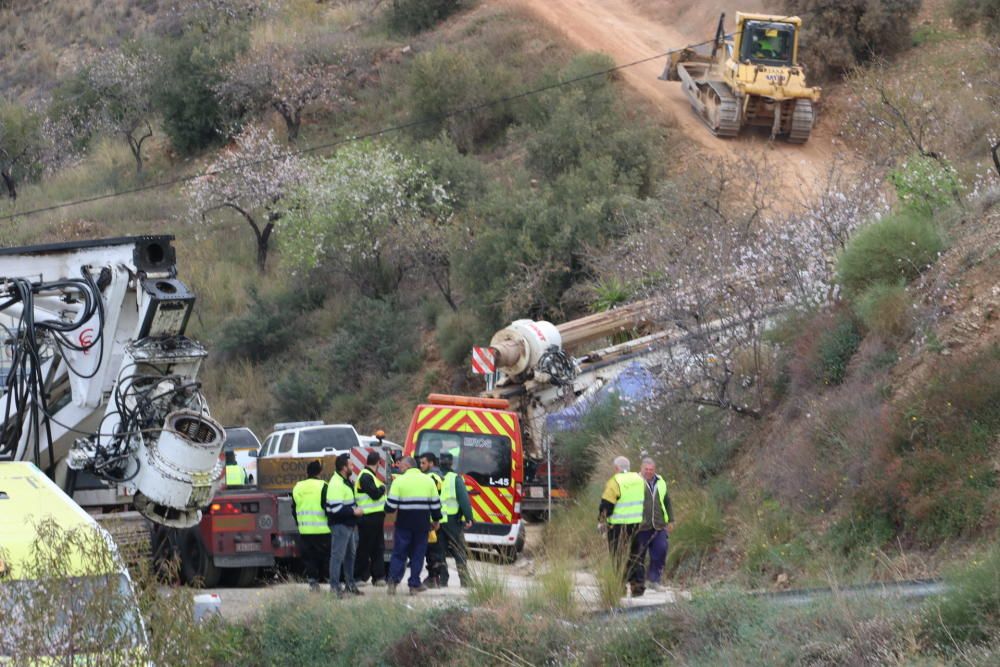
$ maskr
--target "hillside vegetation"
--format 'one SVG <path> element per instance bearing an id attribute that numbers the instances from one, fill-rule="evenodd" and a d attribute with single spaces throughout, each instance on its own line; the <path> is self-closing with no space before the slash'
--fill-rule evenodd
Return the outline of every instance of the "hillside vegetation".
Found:
<path id="1" fill-rule="evenodd" d="M 677 129 L 619 82 L 603 54 L 574 52 L 546 26 L 488 2 L 203 0 L 174 4 L 159 2 L 96 3 L 78 20 L 79 36 L 47 29 L 80 9 L 77 3 L 0 3 L 5 21 L 0 143 L 8 194 L 2 231 L 4 245 L 146 233 L 176 234 L 180 274 L 199 296 L 192 332 L 214 351 L 203 378 L 214 414 L 227 424 L 247 424 L 263 434 L 274 421 L 318 418 L 385 430 L 400 440 L 412 405 L 430 391 L 474 392 L 479 388 L 466 371 L 469 348 L 513 318 L 563 320 L 641 298 L 659 299 L 662 318 L 696 333 L 711 322 L 767 321 L 728 337 L 702 335 L 692 354 L 698 363 L 665 363 L 661 395 L 649 405 L 595 412 L 584 427 L 559 439 L 582 500 L 549 528 L 571 557 L 596 568 L 599 539 L 570 529 L 592 523 L 594 492 L 614 451 L 655 455 L 669 474 L 680 519 L 671 543 L 670 572 L 685 583 L 723 579 L 752 586 L 933 575 L 955 561 L 978 558 L 1000 526 L 1000 338 L 998 328 L 1000 53 L 990 39 L 991 5 L 965 2 L 921 9 L 916 2 L 858 2 L 842 23 L 823 22 L 822 3 L 786 3 L 814 21 L 813 55 L 839 30 L 892 17 L 902 28 L 880 54 L 851 45 L 850 59 L 818 65 L 831 79 L 822 113 L 834 120 L 845 151 L 795 211 L 775 200 L 795 186 L 776 182 L 767 150 L 736 161 L 692 157 Z M 37 213 L 32 209 L 161 183 L 170 185 Z"/>

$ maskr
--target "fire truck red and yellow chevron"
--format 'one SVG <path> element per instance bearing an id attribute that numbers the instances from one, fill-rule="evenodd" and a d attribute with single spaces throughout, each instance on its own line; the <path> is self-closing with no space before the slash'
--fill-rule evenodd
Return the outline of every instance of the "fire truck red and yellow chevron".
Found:
<path id="1" fill-rule="evenodd" d="M 506 488 L 497 488 L 481 485 L 469 477 L 465 477 L 475 522 L 509 524 L 514 520 L 515 509 L 514 486 L 523 481 L 523 471 L 518 463 L 521 457 L 517 455 L 521 445 L 517 421 L 513 414 L 499 410 L 474 407 L 462 407 L 442 405 L 422 405 L 417 410 L 408 437 L 408 451 L 415 451 L 420 433 L 427 430 L 507 436 L 512 446 L 512 485 Z"/>

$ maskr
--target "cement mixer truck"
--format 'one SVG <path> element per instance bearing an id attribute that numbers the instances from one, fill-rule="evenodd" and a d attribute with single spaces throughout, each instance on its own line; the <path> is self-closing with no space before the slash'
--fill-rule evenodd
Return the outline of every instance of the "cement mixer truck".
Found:
<path id="1" fill-rule="evenodd" d="M 642 301 L 619 308 L 587 316 L 557 325 L 546 321 L 518 320 L 494 334 L 487 349 L 493 375 L 481 396 L 507 400 L 511 410 L 519 414 L 525 457 L 525 467 L 521 510 L 526 517 L 546 516 L 552 506 L 568 496 L 566 467 L 553 449 L 553 433 L 559 426 L 557 417 L 568 408 L 575 406 L 577 416 L 586 411 L 588 398 L 596 398 L 630 372 L 646 372 L 640 392 L 650 393 L 658 353 L 685 334 L 656 320 L 654 301 Z M 600 342 L 606 343 L 595 348 L 589 347 Z"/>

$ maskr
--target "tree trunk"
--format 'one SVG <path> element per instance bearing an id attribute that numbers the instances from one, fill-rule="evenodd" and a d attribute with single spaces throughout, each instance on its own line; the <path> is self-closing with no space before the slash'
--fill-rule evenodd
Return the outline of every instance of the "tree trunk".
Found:
<path id="1" fill-rule="evenodd" d="M 258 231 L 257 227 L 253 224 L 257 240 L 257 263 L 258 271 L 263 274 L 266 270 L 266 263 L 269 247 L 269 240 L 273 230 L 274 226 L 273 222 L 268 222 L 264 227 L 263 231 Z"/>
<path id="2" fill-rule="evenodd" d="M 16 201 L 17 196 L 16 183 L 12 176 L 10 168 L 5 168 L 0 170 L 0 174 L 7 189 L 9 198 L 13 201 Z"/>

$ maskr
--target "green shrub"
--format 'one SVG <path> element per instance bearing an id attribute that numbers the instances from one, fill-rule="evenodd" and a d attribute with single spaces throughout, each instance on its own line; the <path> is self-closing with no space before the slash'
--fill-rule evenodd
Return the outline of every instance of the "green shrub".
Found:
<path id="1" fill-rule="evenodd" d="M 734 501 L 738 496 L 738 490 L 730 479 L 726 476 L 718 476 L 711 479 L 707 486 L 708 492 L 711 499 L 719 508 L 724 508 Z"/>
<path id="2" fill-rule="evenodd" d="M 296 420 L 313 420 L 321 418 L 331 398 L 329 374 L 320 367 L 310 364 L 296 366 L 289 370 L 277 384 L 275 392 L 278 411 L 277 421 Z"/>
<path id="3" fill-rule="evenodd" d="M 725 528 L 721 512 L 712 500 L 706 499 L 696 513 L 684 516 L 682 521 L 677 524 L 670 536 L 670 547 L 666 567 L 668 573 L 678 573 L 697 572 L 701 567 L 704 560 L 724 537 Z"/>
<path id="4" fill-rule="evenodd" d="M 904 285 L 896 284 L 875 283 L 866 288 L 857 298 L 854 305 L 855 311 L 868 330 L 886 340 L 904 340 L 912 331 L 912 301 Z"/>
<path id="5" fill-rule="evenodd" d="M 596 445 L 602 444 L 624 424 L 620 401 L 613 395 L 605 400 L 592 404 L 582 418 L 577 428 L 554 433 L 553 451 L 560 464 L 568 468 L 569 484 L 572 489 L 580 489 L 585 485 L 594 469 L 595 462 L 592 450 Z"/>
<path id="6" fill-rule="evenodd" d="M 221 81 L 224 67 L 246 49 L 249 43 L 249 33 L 241 27 L 220 28 L 208 34 L 195 25 L 179 36 L 161 38 L 154 46 L 162 62 L 154 89 L 154 104 L 162 116 L 163 129 L 175 150 L 183 154 L 189 155 L 221 142 L 238 126 L 240 118 L 232 115 L 232 110 L 221 102 L 215 90 Z"/>
<path id="7" fill-rule="evenodd" d="M 298 289 L 281 293 L 273 297 L 263 297 L 252 285 L 249 289 L 250 303 L 244 316 L 228 319 L 223 325 L 216 346 L 224 353 L 257 361 L 264 360 L 286 349 L 299 334 L 297 319 L 300 314 L 316 309 L 322 304 L 325 295 L 321 289 Z"/>
<path id="8" fill-rule="evenodd" d="M 1000 3 L 996 0 L 951 0 L 951 15 L 956 24 L 965 29 L 978 25 L 986 37 L 994 41 L 1000 41 Z"/>
<path id="9" fill-rule="evenodd" d="M 1000 548 L 994 545 L 983 558 L 974 560 L 963 570 L 946 577 L 948 591 L 942 598 L 931 603 L 924 612 L 923 621 L 924 632 L 937 648 L 950 652 L 961 651 L 965 643 L 980 643 L 997 640 L 1000 626 Z"/>
<path id="10" fill-rule="evenodd" d="M 433 50 L 419 54 L 414 60 L 409 72 L 406 97 L 410 109 L 414 117 L 425 122 L 412 128 L 412 132 L 419 137 L 434 137 L 445 131 L 461 152 L 468 152 L 501 136 L 514 119 L 509 104 L 496 104 L 463 113 L 453 113 L 503 96 L 515 88 L 517 76 L 502 62 L 482 60 L 443 46 L 439 46 Z"/>
<path id="11" fill-rule="evenodd" d="M 891 172 L 888 177 L 895 189 L 898 197 L 907 209 L 918 215 L 928 217 L 953 204 L 960 198 L 960 182 L 956 171 L 950 164 L 921 155 L 911 156 L 903 165 Z"/>
<path id="12" fill-rule="evenodd" d="M 838 281 L 849 294 L 857 294 L 866 288 L 877 283 L 895 284 L 901 280 L 908 281 L 912 280 L 934 263 L 945 246 L 941 233 L 931 220 L 910 212 L 904 212 L 883 218 L 859 231 L 851 240 L 839 258 L 837 267 Z"/>
<path id="13" fill-rule="evenodd" d="M 874 506 L 867 505 L 863 500 L 854 503 L 850 514 L 834 523 L 826 535 L 825 540 L 834 551 L 845 556 L 859 555 L 867 556 L 872 549 L 883 547 L 897 532 L 895 524 L 891 518 Z"/>
<path id="14" fill-rule="evenodd" d="M 397 32 L 408 34 L 418 33 L 435 25 L 457 11 L 463 4 L 462 0 L 393 0 L 389 13 L 389 24 L 391 29 Z"/>
<path id="15" fill-rule="evenodd" d="M 803 20 L 800 60 L 805 64 L 811 76 L 816 80 L 838 77 L 850 71 L 855 65 L 864 63 L 875 57 L 891 56 L 908 48 L 911 42 L 911 21 L 917 16 L 922 0 L 846 0 L 839 2 L 824 0 L 784 0 L 784 14 L 800 16 Z"/>
<path id="16" fill-rule="evenodd" d="M 328 595 L 309 595 L 301 593 L 266 606 L 261 616 L 254 621 L 254 631 L 258 638 L 260 653 L 246 653 L 237 664 L 297 667 L 328 665 L 367 665 L 382 664 L 377 658 L 402 636 L 418 627 L 426 632 L 426 620 L 413 609 L 390 598 L 359 600 L 347 604 Z"/>
<path id="17" fill-rule="evenodd" d="M 453 366 L 463 367 L 468 365 L 473 345 L 483 346 L 489 343 L 492 328 L 486 324 L 473 312 L 466 310 L 456 312 L 448 311 L 438 318 L 437 335 L 437 341 L 443 359 Z"/>
<path id="18" fill-rule="evenodd" d="M 837 385 L 844 381 L 850 361 L 859 347 L 862 337 L 856 323 L 852 317 L 843 314 L 834 321 L 833 326 L 822 334 L 818 342 L 818 353 L 819 375 L 825 385 Z"/>

